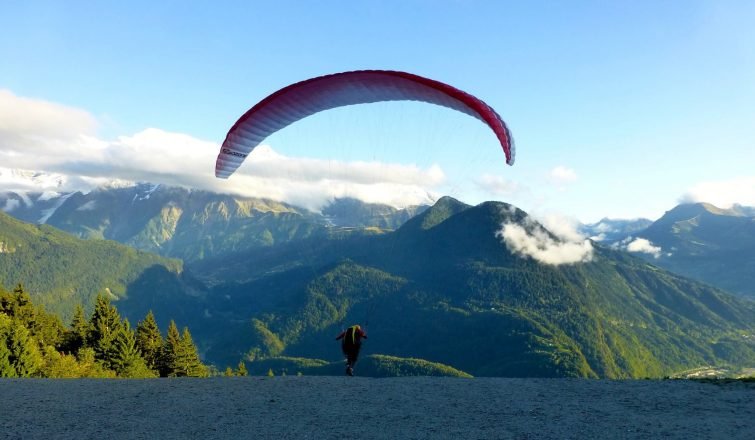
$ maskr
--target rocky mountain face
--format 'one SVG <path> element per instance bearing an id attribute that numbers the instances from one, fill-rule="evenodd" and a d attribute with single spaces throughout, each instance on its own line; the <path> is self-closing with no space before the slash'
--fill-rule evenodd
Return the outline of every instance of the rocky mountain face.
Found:
<path id="1" fill-rule="evenodd" d="M 150 184 L 100 187 L 89 192 L 0 192 L 0 206 L 8 213 L 26 222 L 47 224 L 73 234 L 77 237 L 114 240 L 142 250 L 174 258 L 179 258 L 189 263 L 213 257 L 314 237 L 368 227 L 379 230 L 392 230 L 425 207 L 413 207 L 398 209 L 385 205 L 368 204 L 352 199 L 336 200 L 319 214 L 272 200 L 218 194 Z"/>

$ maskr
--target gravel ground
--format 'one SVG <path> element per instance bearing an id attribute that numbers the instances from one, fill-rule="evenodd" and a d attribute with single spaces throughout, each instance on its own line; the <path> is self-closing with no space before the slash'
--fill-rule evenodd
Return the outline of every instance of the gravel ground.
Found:
<path id="1" fill-rule="evenodd" d="M 715 384 L 686 381 L 620 381 L 568 379 L 440 378 L 404 378 L 292 377 L 266 378 L 257 377 L 194 379 L 113 380 L 0 380 L 0 439 L 176 438 L 238 439 L 242 438 L 341 439 L 594 439 L 755 439 L 755 385 L 742 383 Z"/>

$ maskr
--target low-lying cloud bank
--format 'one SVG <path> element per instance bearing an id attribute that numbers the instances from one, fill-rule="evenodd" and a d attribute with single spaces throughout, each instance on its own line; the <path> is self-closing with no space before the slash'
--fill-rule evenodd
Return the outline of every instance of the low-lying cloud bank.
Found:
<path id="1" fill-rule="evenodd" d="M 433 202 L 437 197 L 433 190 L 446 180 L 443 170 L 437 164 L 424 168 L 408 165 L 361 161 L 350 162 L 285 156 L 264 145 L 255 149 L 242 167 L 228 181 L 214 178 L 214 167 L 219 145 L 182 134 L 149 128 L 130 136 L 121 136 L 114 140 L 99 139 L 96 135 L 96 119 L 85 111 L 44 101 L 19 97 L 6 90 L 0 91 L 0 191 L 86 191 L 113 180 L 160 183 L 234 194 L 280 200 L 317 210 L 334 198 L 353 197 L 369 202 L 403 206 Z"/>
<path id="2" fill-rule="evenodd" d="M 593 257 L 594 250 L 590 241 L 576 231 L 576 222 L 556 216 L 545 216 L 542 224 L 527 216 L 523 223 L 507 222 L 502 224 L 500 230 L 495 233 L 513 253 L 532 258 L 540 263 L 557 266 L 564 264 L 572 264 L 590 262 Z"/>
<path id="3" fill-rule="evenodd" d="M 637 238 L 630 236 L 623 240 L 612 245 L 613 248 L 623 250 L 634 253 L 645 253 L 651 255 L 658 260 L 664 253 L 661 247 L 655 245 L 647 239 L 641 238 Z M 670 252 L 665 255 L 670 256 Z"/>

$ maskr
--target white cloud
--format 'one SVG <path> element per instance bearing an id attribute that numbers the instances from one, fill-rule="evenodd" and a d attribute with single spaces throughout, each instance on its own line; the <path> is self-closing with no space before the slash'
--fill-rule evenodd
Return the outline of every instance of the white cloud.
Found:
<path id="1" fill-rule="evenodd" d="M 591 229 L 598 234 L 588 237 L 594 241 L 602 241 L 606 239 L 608 235 L 608 233 L 612 233 L 618 230 L 610 224 L 602 221 L 597 224 L 593 225 Z"/>
<path id="2" fill-rule="evenodd" d="M 516 197 L 530 192 L 528 188 L 517 182 L 512 181 L 498 175 L 484 174 L 475 179 L 475 184 L 484 191 L 489 194 L 500 197 Z"/>
<path id="3" fill-rule="evenodd" d="M 615 232 L 616 228 L 614 227 L 609 223 L 601 221 L 596 225 L 592 228 L 597 232 L 598 232 L 602 234 L 604 233 Z"/>
<path id="4" fill-rule="evenodd" d="M 5 212 L 10 212 L 19 207 L 21 203 L 19 200 L 15 199 L 7 199 L 4 206 L 0 209 Z"/>
<path id="5" fill-rule="evenodd" d="M 525 221 L 524 225 L 516 223 L 504 223 L 495 236 L 501 237 L 506 245 L 511 251 L 520 255 L 530 257 L 541 263 L 552 265 L 571 264 L 591 261 L 593 256 L 593 248 L 591 243 L 576 231 L 576 222 L 564 222 L 562 216 L 560 222 L 556 216 L 551 216 L 547 221 L 555 229 L 550 229 L 551 234 L 535 221 L 528 217 Z"/>
<path id="6" fill-rule="evenodd" d="M 0 91 L 0 162 L 6 168 L 0 169 L 0 190 L 31 191 L 49 190 L 54 191 L 87 190 L 111 180 L 146 181 L 251 196 L 278 199 L 317 210 L 335 197 L 355 197 L 368 202 L 385 203 L 397 206 L 431 202 L 438 196 L 432 191 L 446 180 L 443 170 L 437 165 L 422 168 L 412 165 L 357 161 L 350 162 L 285 156 L 264 145 L 256 148 L 238 171 L 227 181 L 214 178 L 214 167 L 219 145 L 183 134 L 149 128 L 130 136 L 123 136 L 111 141 L 99 139 L 93 134 L 97 122 L 89 114 L 80 110 L 42 101 L 18 97 L 7 91 Z M 45 171 L 45 173 L 23 172 L 19 174 L 18 169 Z"/>
<path id="7" fill-rule="evenodd" d="M 747 206 L 755 206 L 755 176 L 744 176 L 726 180 L 702 182 L 688 189 L 684 195 L 680 198 L 680 203 L 703 202 L 710 203 L 721 208 L 729 208 L 735 204 L 739 204 Z"/>
<path id="8" fill-rule="evenodd" d="M 575 218 L 556 213 L 545 213 L 543 214 L 536 215 L 537 220 L 549 231 L 558 237 L 565 241 L 576 243 L 585 241 L 585 237 L 579 230 L 580 222 Z"/>
<path id="9" fill-rule="evenodd" d="M 646 239 L 629 236 L 622 241 L 612 244 L 611 247 L 615 249 L 619 249 L 635 253 L 645 253 L 651 255 L 657 259 L 663 254 L 662 248 L 653 244 L 653 243 Z M 666 256 L 671 256 L 673 253 L 667 253 Z"/>
<path id="10" fill-rule="evenodd" d="M 78 152 L 87 147 L 79 141 L 82 137 L 90 136 L 96 131 L 96 119 L 85 111 L 41 100 L 19 97 L 7 90 L 0 90 L 0 163 L 7 167 L 11 160 L 16 168 L 36 169 L 35 164 L 47 162 L 51 158 L 60 159 L 72 154 L 82 154 Z"/>
<path id="11" fill-rule="evenodd" d="M 66 180 L 65 176 L 58 174 L 42 173 L 16 169 L 0 168 L 0 190 L 20 192 L 35 190 L 46 191 L 54 191 L 62 186 Z"/>
<path id="12" fill-rule="evenodd" d="M 656 246 L 646 239 L 638 238 L 626 244 L 626 250 L 630 252 L 641 253 L 646 253 L 652 255 L 656 258 L 659 258 L 662 252 L 661 247 Z"/>
<path id="13" fill-rule="evenodd" d="M 576 172 L 572 169 L 568 168 L 564 166 L 557 166 L 551 170 L 548 177 L 549 181 L 555 185 L 559 186 L 563 186 L 575 182 L 578 178 Z"/>
<path id="14" fill-rule="evenodd" d="M 76 211 L 91 211 L 95 210 L 96 206 L 96 201 L 94 200 L 90 200 L 76 209 Z"/>
<path id="15" fill-rule="evenodd" d="M 269 147 L 263 145 L 254 150 L 242 167 L 228 181 L 220 181 L 213 178 L 213 184 L 231 188 L 236 192 L 252 195 L 264 194 L 268 197 L 283 200 L 316 210 L 335 197 L 354 197 L 370 203 L 384 203 L 396 206 L 424 203 L 430 203 L 438 196 L 432 193 L 431 189 L 441 184 L 446 178 L 443 172 L 436 164 L 425 169 L 411 165 L 389 164 L 378 162 L 350 162 L 304 158 L 294 158 L 279 154 Z"/>
<path id="16" fill-rule="evenodd" d="M 61 195 L 60 193 L 56 191 L 46 190 L 37 198 L 37 201 L 47 201 L 57 197 Z"/>
<path id="17" fill-rule="evenodd" d="M 14 193 L 21 198 L 24 204 L 28 207 L 32 207 L 34 204 L 29 196 L 26 192 L 22 191 Z"/>

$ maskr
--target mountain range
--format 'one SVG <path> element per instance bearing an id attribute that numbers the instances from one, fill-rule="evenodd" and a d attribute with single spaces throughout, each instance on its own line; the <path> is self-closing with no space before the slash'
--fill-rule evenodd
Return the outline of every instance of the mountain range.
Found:
<path id="1" fill-rule="evenodd" d="M 605 243 L 635 252 L 650 262 L 673 272 L 702 281 L 739 295 L 755 299 L 755 209 L 736 205 L 729 209 L 722 209 L 708 203 L 692 203 L 679 205 L 667 212 L 659 219 L 643 227 L 645 221 L 641 220 L 625 223 L 603 221 L 587 230 Z M 600 236 L 600 231 L 610 229 L 611 233 Z"/>
<path id="2" fill-rule="evenodd" d="M 107 288 L 125 316 L 137 320 L 150 310 L 190 326 L 205 359 L 220 366 L 235 365 L 241 357 L 251 361 L 251 372 L 272 367 L 309 374 L 332 373 L 340 352 L 333 338 L 343 326 L 358 322 L 367 326 L 370 336 L 365 360 L 371 371 L 486 376 L 656 377 L 705 365 L 755 366 L 755 305 L 716 288 L 666 271 L 621 249 L 621 240 L 591 243 L 589 259 L 560 265 L 543 263 L 514 249 L 502 238 L 502 225 L 515 225 L 528 237 L 545 237 L 557 245 L 565 243 L 522 211 L 499 201 L 472 206 L 444 197 L 433 206 L 403 210 L 349 200 L 335 202 L 318 214 L 277 202 L 150 185 L 98 189 L 89 193 L 5 193 L 0 201 L 13 215 L 37 222 L 43 218 L 48 225 L 28 225 L 6 216 L 0 217 L 0 281 L 7 285 L 21 281 L 51 309 L 65 311 Z M 180 260 L 139 252 L 110 240 L 114 240 Z M 50 225 L 91 240 L 75 239 Z M 666 245 L 657 235 L 646 239 Z"/>
<path id="3" fill-rule="evenodd" d="M 236 281 L 214 286 L 210 296 L 226 298 L 227 308 L 215 311 L 231 321 L 240 315 L 253 317 L 254 334 L 240 333 L 221 351 L 230 352 L 252 346 L 247 357 L 327 359 L 333 356 L 333 347 L 323 344 L 347 324 L 354 322 L 368 323 L 374 334 L 369 347 L 379 353 L 401 357 L 416 357 L 448 365 L 473 375 L 530 376 L 655 377 L 698 364 L 753 363 L 754 304 L 716 289 L 664 271 L 622 251 L 597 245 L 591 262 L 557 266 L 549 265 L 512 253 L 496 234 L 504 223 L 524 224 L 531 233 L 543 227 L 526 219 L 526 214 L 508 205 L 491 202 L 472 207 L 446 197 L 390 234 L 355 237 L 348 241 L 331 241 L 269 250 L 264 253 L 241 255 L 222 267 L 216 266 L 224 275 L 210 278 Z"/>
<path id="4" fill-rule="evenodd" d="M 82 238 L 101 238 L 114 240 L 138 249 L 193 264 L 203 260 L 310 238 L 322 238 L 353 234 L 378 234 L 397 229 L 406 221 L 424 210 L 428 206 L 415 206 L 399 209 L 386 205 L 364 203 L 355 199 L 335 199 L 319 213 L 272 200 L 218 194 L 159 185 L 114 182 L 88 192 L 22 191 L 0 193 L 0 207 L 13 216 L 30 223 L 47 224 Z M 639 219 L 626 220 L 605 218 L 596 223 L 581 225 L 579 231 L 594 241 L 632 252 L 658 266 L 749 298 L 755 297 L 755 208 L 736 205 L 730 209 L 721 209 L 709 204 L 680 204 L 657 220 Z M 33 183 L 40 180 L 60 183 L 61 177 L 34 175 L 24 177 Z"/>
<path id="5" fill-rule="evenodd" d="M 138 319 L 149 310 L 191 326 L 204 357 L 218 365 L 234 365 L 240 358 L 253 359 L 252 369 L 276 368 L 312 374 L 334 372 L 338 345 L 325 343 L 350 322 L 368 323 L 371 334 L 367 363 L 373 371 L 419 371 L 458 375 L 631 377 L 657 376 L 709 364 L 755 365 L 752 336 L 755 319 L 754 304 L 659 268 L 668 269 L 747 296 L 747 276 L 753 274 L 752 219 L 749 209 L 722 210 L 704 204 L 679 206 L 658 220 L 605 220 L 581 229 L 592 238 L 589 258 L 568 265 L 545 264 L 514 249 L 502 237 L 502 225 L 516 225 L 528 237 L 546 237 L 558 246 L 563 241 L 513 206 L 491 201 L 474 207 L 446 197 L 433 205 L 399 209 L 347 199 L 336 200 L 317 213 L 279 202 L 148 184 L 118 184 L 86 192 L 22 191 L 0 193 L 0 207 L 31 225 L 0 216 L 0 283 L 23 282 L 49 309 L 68 316 L 77 301 L 86 304 L 99 291 L 108 291 L 126 316 Z M 639 238 L 656 253 L 626 253 Z"/>
<path id="6" fill-rule="evenodd" d="M 0 204 L 6 212 L 26 222 L 48 224 L 78 237 L 114 240 L 141 250 L 189 262 L 236 252 L 279 244 L 311 237 L 323 237 L 329 234 L 346 233 L 355 228 L 373 227 L 374 231 L 394 229 L 427 206 L 415 206 L 398 209 L 386 205 L 368 204 L 352 199 L 337 199 L 323 209 L 322 213 L 315 213 L 287 204 L 264 199 L 227 195 L 145 183 L 133 185 L 121 185 L 100 187 L 88 192 L 0 192 Z"/>

